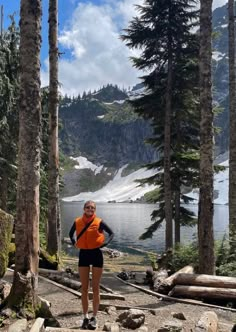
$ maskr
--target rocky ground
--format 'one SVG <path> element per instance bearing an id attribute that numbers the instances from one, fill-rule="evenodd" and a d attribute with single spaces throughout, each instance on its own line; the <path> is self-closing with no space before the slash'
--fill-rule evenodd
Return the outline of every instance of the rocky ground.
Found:
<path id="1" fill-rule="evenodd" d="M 99 331 L 103 330 L 105 324 L 115 324 L 121 313 L 130 308 L 138 308 L 143 312 L 145 319 L 142 329 L 136 329 L 136 331 L 147 331 L 151 332 L 158 331 L 179 331 L 188 332 L 195 331 L 195 327 L 201 316 L 207 311 L 213 311 L 217 314 L 219 321 L 218 332 L 230 332 L 236 320 L 236 312 L 197 305 L 193 305 L 175 302 L 165 301 L 162 299 L 145 293 L 129 285 L 123 281 L 118 280 L 116 276 L 122 265 L 121 263 L 122 259 L 110 259 L 106 257 L 105 269 L 102 280 L 102 285 L 113 290 L 114 292 L 124 296 L 125 300 L 119 300 L 101 299 L 101 309 L 98 314 Z M 47 281 L 43 278 L 39 278 L 39 295 L 51 303 L 51 310 L 61 327 L 72 329 L 79 329 L 82 321 L 82 313 L 81 302 L 79 297 L 52 283 Z M 136 270 L 145 271 L 147 266 L 136 265 L 135 260 L 127 259 L 129 263 L 126 266 L 127 270 Z M 178 329 L 160 330 L 166 323 L 183 329 Z M 128 328 L 125 328 L 120 325 L 120 331 L 134 331 Z M 65 264 L 73 265 L 72 260 L 68 260 Z M 8 331 L 7 325 L 0 330 L 1 331 Z M 90 315 L 92 308 L 92 304 L 90 300 Z M 101 292 L 106 292 L 102 289 Z"/>

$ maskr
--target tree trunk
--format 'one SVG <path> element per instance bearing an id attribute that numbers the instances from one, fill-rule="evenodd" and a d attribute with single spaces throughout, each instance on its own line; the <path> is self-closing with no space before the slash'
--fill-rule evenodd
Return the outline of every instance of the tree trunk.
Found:
<path id="1" fill-rule="evenodd" d="M 16 246 L 15 263 L 15 268 L 12 288 L 8 300 L 8 305 L 18 309 L 23 316 L 33 317 L 38 306 L 37 298 L 38 276 L 39 227 L 39 193 L 40 171 L 40 155 L 41 143 L 40 138 L 41 116 L 40 85 L 40 59 L 41 37 L 41 18 L 42 12 L 40 0 L 21 0 L 20 23 L 20 87 L 19 110 L 19 147 L 18 154 L 19 158 L 18 165 L 17 200 L 17 211 L 15 227 L 15 242 Z"/>
<path id="2" fill-rule="evenodd" d="M 213 119 L 211 81 L 211 63 L 212 47 L 211 43 L 212 33 L 212 0 L 201 0 L 200 17 L 200 105 L 201 111 L 200 134 L 200 187 L 199 202 L 198 229 L 199 251 L 199 273 L 214 274 L 215 272 L 214 242 L 213 227 Z"/>
<path id="3" fill-rule="evenodd" d="M 57 233 L 60 231 L 59 196 L 59 162 L 58 139 L 58 45 L 57 41 L 58 33 L 58 20 L 57 16 L 58 10 L 58 0 L 50 0 L 49 3 L 49 66 L 50 70 L 49 85 L 49 161 L 48 184 L 48 222 L 47 233 L 47 250 L 50 255 L 58 255 L 60 238 L 60 234 Z"/>
<path id="4" fill-rule="evenodd" d="M 168 64 L 168 76 L 166 96 L 165 122 L 164 129 L 164 185 L 165 217 L 166 224 L 165 241 L 165 246 L 166 250 L 173 247 L 173 235 L 172 214 L 172 204 L 171 181 L 171 174 L 170 170 L 171 166 L 171 113 L 172 101 L 171 103 L 172 95 L 172 81 L 173 77 L 171 46 L 171 41 L 169 41 L 170 47 L 169 53 Z"/>
<path id="5" fill-rule="evenodd" d="M 180 242 L 180 188 L 179 179 L 176 179 L 176 183 L 175 198 L 175 244 L 179 244 Z"/>
<path id="6" fill-rule="evenodd" d="M 175 285 L 185 285 L 204 286 L 208 287 L 225 288 L 235 288 L 236 290 L 236 278 L 223 276 L 218 276 L 199 274 L 178 273 L 175 277 L 173 281 Z"/>
<path id="7" fill-rule="evenodd" d="M 229 132 L 230 130 L 229 138 L 230 136 L 229 145 L 229 229 L 230 233 L 229 234 L 231 249 L 232 252 L 235 252 L 236 248 L 236 171 L 235 173 L 236 167 L 236 93 L 235 62 L 235 27 L 234 0 L 228 0 L 228 9 L 229 23 L 228 27 L 229 33 L 229 93 L 229 113 L 230 122 Z"/>
<path id="8" fill-rule="evenodd" d="M 226 288 L 228 289 L 220 288 L 207 287 L 193 286 L 182 286 L 176 285 L 171 291 L 168 295 L 174 297 L 178 296 L 190 298 L 194 298 L 215 299 L 222 299 L 231 300 L 229 299 L 235 300 L 236 298 L 236 289 L 232 289 Z"/>
<path id="9" fill-rule="evenodd" d="M 8 191 L 8 176 L 6 167 L 2 167 L 1 169 L 0 184 L 0 208 L 5 211 L 7 211 L 7 207 Z"/>

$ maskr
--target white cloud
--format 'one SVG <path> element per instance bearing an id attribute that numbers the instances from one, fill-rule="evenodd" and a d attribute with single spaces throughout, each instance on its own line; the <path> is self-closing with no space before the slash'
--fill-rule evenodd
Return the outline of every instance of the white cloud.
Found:
<path id="1" fill-rule="evenodd" d="M 227 2 L 227 0 L 213 0 L 213 9 L 220 7 L 226 4 Z"/>
<path id="2" fill-rule="evenodd" d="M 129 57 L 134 54 L 119 38 L 121 31 L 128 26 L 129 21 L 137 14 L 134 4 L 142 4 L 143 0 L 104 0 L 103 5 L 96 5 L 92 3 L 79 3 L 76 9 L 60 33 L 59 42 L 66 50 L 66 55 L 61 57 L 59 64 L 59 80 L 62 85 L 61 92 L 71 95 L 76 95 L 85 91 L 97 89 L 104 85 L 111 83 L 116 84 L 121 87 L 125 87 L 132 86 L 139 82 L 138 77 L 141 73 L 133 67 Z M 48 84 L 48 60 L 45 60 L 45 65 L 46 71 L 42 71 L 41 81 L 43 86 Z M 213 0 L 213 8 L 224 5 L 227 0 Z M 76 0 L 70 0 L 73 4 Z"/>
<path id="3" fill-rule="evenodd" d="M 65 56 L 60 59 L 59 66 L 59 80 L 62 84 L 62 93 L 67 93 L 71 95 L 76 95 L 85 91 L 96 89 L 108 83 L 116 84 L 121 87 L 125 87 L 132 86 L 140 81 L 136 78 L 139 74 L 137 70 L 133 68 L 129 58 L 132 53 L 119 38 L 122 28 L 127 27 L 129 21 L 135 13 L 133 4 L 133 0 L 115 1 L 111 0 L 100 6 L 89 3 L 80 3 L 77 7 L 67 24 L 60 33 L 59 42 L 66 50 L 70 55 L 70 59 Z M 42 85 L 47 84 L 47 73 L 42 71 Z M 48 68 L 47 61 L 45 63 L 46 68 Z"/>

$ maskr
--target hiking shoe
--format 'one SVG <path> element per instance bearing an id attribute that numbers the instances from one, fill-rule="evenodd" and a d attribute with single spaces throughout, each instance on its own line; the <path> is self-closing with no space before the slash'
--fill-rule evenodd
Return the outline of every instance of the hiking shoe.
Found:
<path id="1" fill-rule="evenodd" d="M 89 330 L 95 330 L 97 327 L 97 321 L 95 317 L 92 317 L 89 322 L 88 327 Z"/>
<path id="2" fill-rule="evenodd" d="M 89 319 L 88 318 L 84 318 L 81 328 L 84 329 L 88 329 L 89 321 Z"/>

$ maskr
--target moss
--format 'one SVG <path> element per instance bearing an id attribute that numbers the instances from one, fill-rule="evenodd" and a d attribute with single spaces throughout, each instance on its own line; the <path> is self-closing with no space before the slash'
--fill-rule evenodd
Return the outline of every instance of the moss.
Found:
<path id="1" fill-rule="evenodd" d="M 6 271 L 8 264 L 8 259 L 9 251 L 11 240 L 13 225 L 13 216 L 9 214 L 0 209 L 0 221 L 1 225 L 0 238 L 0 277 L 1 279 L 4 275 Z"/>
<path id="2" fill-rule="evenodd" d="M 49 255 L 45 250 L 41 249 L 40 252 L 39 263 L 39 267 L 42 268 L 57 270 L 59 266 L 60 260 L 58 256 L 56 255 Z"/>

